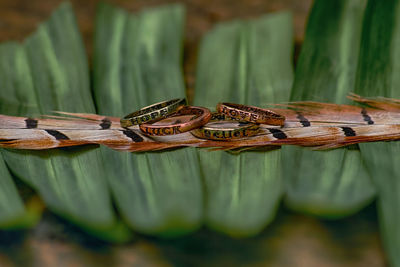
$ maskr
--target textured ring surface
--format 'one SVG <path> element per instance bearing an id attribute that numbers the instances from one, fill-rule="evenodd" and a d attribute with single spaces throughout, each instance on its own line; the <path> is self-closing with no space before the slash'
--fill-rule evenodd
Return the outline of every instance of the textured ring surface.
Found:
<path id="1" fill-rule="evenodd" d="M 167 101 L 160 102 L 143 108 L 139 110 L 129 114 L 120 120 L 121 127 L 128 127 L 134 125 L 142 124 L 148 122 L 154 122 L 162 119 L 175 112 L 179 109 L 186 105 L 186 99 L 182 98 L 178 99 L 175 99 Z"/>
<path id="2" fill-rule="evenodd" d="M 207 125 L 197 129 L 192 130 L 191 133 L 196 137 L 203 139 L 207 139 L 223 141 L 228 141 L 234 139 L 239 139 L 247 137 L 253 136 L 259 132 L 259 125 L 254 123 L 239 121 L 225 114 L 221 113 L 212 113 L 212 117 L 209 122 L 226 121 L 235 121 L 239 123 L 238 127 L 220 128 L 207 127 Z"/>
<path id="3" fill-rule="evenodd" d="M 183 133 L 200 127 L 206 124 L 210 120 L 211 116 L 211 112 L 207 108 L 190 106 L 185 106 L 177 111 L 173 116 L 194 115 L 189 121 L 180 123 L 176 123 L 168 125 L 156 125 L 148 123 L 140 124 L 139 127 L 144 133 L 148 135 L 159 136 L 171 135 Z"/>
<path id="4" fill-rule="evenodd" d="M 276 125 L 280 126 L 284 125 L 285 117 L 270 110 L 260 108 L 246 105 L 230 103 L 218 103 L 216 108 L 217 112 L 223 113 L 231 117 L 241 121 L 246 121 L 254 123 L 263 124 Z"/>

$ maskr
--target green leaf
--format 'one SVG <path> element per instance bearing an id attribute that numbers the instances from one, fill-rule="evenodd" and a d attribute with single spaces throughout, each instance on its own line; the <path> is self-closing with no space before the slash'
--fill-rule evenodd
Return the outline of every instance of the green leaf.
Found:
<path id="1" fill-rule="evenodd" d="M 0 159 L 0 229 L 14 229 L 31 227 L 35 225 L 38 221 L 40 219 L 41 211 L 40 209 L 36 209 L 30 210 L 26 209 L 22 200 L 19 195 L 15 185 L 4 161 L 2 156 Z"/>
<path id="2" fill-rule="evenodd" d="M 344 0 L 336 1 L 316 0 L 309 18 L 305 40 L 303 44 L 296 71 L 295 81 L 292 90 L 291 101 L 312 100 L 339 103 L 345 103 L 347 94 L 354 88 L 361 34 L 362 18 L 366 2 L 365 0 L 349 1 Z M 371 202 L 375 195 L 375 191 L 360 155 L 358 148 L 348 148 L 319 152 L 296 147 L 283 147 L 284 174 L 286 185 L 286 203 L 290 208 L 304 212 L 326 217 L 337 217 L 352 214 Z"/>
<path id="3" fill-rule="evenodd" d="M 94 85 L 95 97 L 99 113 L 121 117 L 144 106 L 157 102 L 184 96 L 185 94 L 181 69 L 181 60 L 184 19 L 184 8 L 178 4 L 146 10 L 135 15 L 131 15 L 120 9 L 103 3 L 99 7 L 96 23 L 95 44 Z M 135 230 L 145 233 L 166 236 L 176 236 L 195 230 L 201 225 L 203 213 L 203 196 L 198 157 L 194 149 L 186 149 L 157 153 L 144 153 L 136 154 L 113 151 L 102 147 L 105 155 L 105 163 L 110 185 L 119 211 L 126 220 Z"/>
<path id="4" fill-rule="evenodd" d="M 12 222 L 18 218 L 24 215 L 26 211 L 23 203 L 12 180 L 10 173 L 9 173 L 2 157 L 0 159 L 0 227 L 4 228 L 5 224 L 6 226 L 10 225 L 10 221 Z"/>
<path id="5" fill-rule="evenodd" d="M 358 68 L 355 92 L 364 96 L 383 96 L 396 98 L 400 98 L 400 93 L 399 89 L 400 81 L 399 73 L 400 69 L 400 1 L 379 1 L 369 0 L 365 13 L 363 27 L 362 40 L 358 64 Z M 389 260 L 392 266 L 400 266 L 400 257 L 399 253 L 400 247 L 400 211 L 399 207 L 400 201 L 399 195 L 400 185 L 400 175 L 399 160 L 400 144 L 398 142 L 380 142 L 376 143 L 360 144 L 361 152 L 378 192 L 378 211 L 382 236 Z"/>
<path id="6" fill-rule="evenodd" d="M 290 13 L 278 13 L 250 21 L 238 21 L 220 24 L 208 33 L 202 42 L 200 50 L 194 104 L 213 108 L 219 102 L 232 102 L 263 106 L 269 103 L 287 101 L 292 80 L 292 70 L 291 59 L 293 39 L 292 32 L 292 19 Z M 219 152 L 199 151 L 200 159 L 205 181 L 206 205 L 205 210 L 206 221 L 208 226 L 233 236 L 247 236 L 255 234 L 262 230 L 273 218 L 282 193 L 281 168 L 281 153 L 279 149 L 267 153 L 249 152 L 233 155 L 226 152 Z"/>
<path id="7" fill-rule="evenodd" d="M 20 112 L 27 113 L 30 109 L 32 112 L 32 107 L 25 106 L 18 103 L 26 101 L 20 100 L 29 97 L 29 93 L 25 94 L 14 92 L 10 93 L 10 89 L 14 87 L 25 87 L 30 85 L 29 75 L 25 79 L 16 80 L 8 78 L 15 76 L 15 72 L 21 75 L 26 75 L 29 70 L 24 50 L 19 44 L 10 42 L 0 45 L 0 77 L 2 90 L 0 90 L 0 113 L 4 114 L 8 112 L 13 113 Z M 16 228 L 34 226 L 40 217 L 40 211 L 32 217 L 26 209 L 21 198 L 18 194 L 16 187 L 4 162 L 2 154 L 0 152 L 0 228 Z"/>
<path id="8" fill-rule="evenodd" d="M 5 83 L 10 85 L 1 90 L 4 95 L 17 95 L 19 105 L 16 109 L 14 103 L 2 105 L 2 112 L 13 115 L 21 115 L 26 116 L 26 111 L 39 111 L 47 113 L 52 110 L 59 110 L 75 112 L 94 112 L 94 107 L 90 92 L 87 61 L 81 38 L 78 32 L 73 13 L 69 4 L 63 4 L 54 12 L 49 21 L 40 25 L 37 31 L 24 42 L 25 58 L 16 59 L 14 64 L 18 67 L 16 72 L 5 77 Z M 37 190 L 48 207 L 52 210 L 69 219 L 100 238 L 115 241 L 124 241 L 130 238 L 130 233 L 116 221 L 110 199 L 101 151 L 82 148 L 73 149 L 38 151 L 34 152 L 20 151 L 5 151 L 4 156 L 7 164 L 14 174 Z"/>

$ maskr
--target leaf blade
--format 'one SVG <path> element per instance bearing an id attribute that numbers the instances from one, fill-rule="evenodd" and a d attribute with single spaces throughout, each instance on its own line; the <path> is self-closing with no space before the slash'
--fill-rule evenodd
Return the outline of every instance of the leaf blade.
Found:
<path id="1" fill-rule="evenodd" d="M 338 1 L 332 2 L 316 1 L 310 15 L 306 36 L 299 59 L 291 97 L 292 101 L 302 100 L 331 101 L 338 103 L 345 103 L 348 90 L 354 86 L 361 32 L 361 23 L 366 1 Z M 332 151 L 320 152 L 294 147 L 283 147 L 283 160 L 288 164 L 285 169 L 285 178 L 287 194 L 285 200 L 288 206 L 296 210 L 324 217 L 338 217 L 352 214 L 371 202 L 375 195 L 375 189 L 363 164 L 359 150 L 345 148 Z"/>
<path id="2" fill-rule="evenodd" d="M 365 13 L 363 28 L 362 40 L 359 57 L 355 92 L 367 96 L 383 96 L 396 98 L 400 97 L 398 88 L 400 81 L 398 75 L 400 59 L 400 51 L 399 47 L 400 37 L 399 31 L 400 27 L 399 15 L 400 11 L 400 5 L 399 1 L 382 2 L 370 0 L 368 3 Z M 378 143 L 360 144 L 362 155 L 371 174 L 372 179 L 377 189 L 378 195 L 377 208 L 378 206 L 378 215 L 384 246 L 387 253 L 389 262 L 394 266 L 400 265 L 400 258 L 398 253 L 400 246 L 400 229 L 398 226 L 400 221 L 398 203 L 399 203 L 398 190 L 400 190 L 398 160 L 399 146 L 399 142 L 376 142 Z"/>
<path id="3" fill-rule="evenodd" d="M 198 67 L 194 104 L 203 105 L 210 108 L 218 102 L 228 101 L 263 106 L 267 103 L 287 100 L 292 80 L 292 70 L 291 61 L 292 39 L 291 17 L 289 13 L 279 13 L 248 22 L 237 21 L 229 23 L 220 24 L 205 36 L 201 46 Z M 273 218 L 282 193 L 282 187 L 280 173 L 281 163 L 279 149 L 268 153 L 246 152 L 236 156 L 224 152 L 199 151 L 201 165 L 205 181 L 207 202 L 206 211 L 206 222 L 209 227 L 234 236 L 247 236 L 256 234 L 264 228 Z"/>
<path id="4" fill-rule="evenodd" d="M 184 13 L 182 6 L 172 5 L 146 10 L 138 14 L 131 15 L 120 9 L 103 3 L 99 8 L 96 25 L 95 58 L 95 97 L 100 113 L 115 115 L 120 117 L 144 106 L 157 102 L 185 96 L 181 70 L 181 59 Z M 115 176 L 109 182 L 119 210 L 132 228 L 143 233 L 170 236 L 181 235 L 196 229 L 201 225 L 203 212 L 203 200 L 198 159 L 194 149 L 185 149 L 160 153 L 146 153 L 134 154 L 117 152 L 102 148 L 107 154 L 106 163 Z"/>
<path id="5" fill-rule="evenodd" d="M 21 45 L 13 42 L 0 44 L 0 78 L 2 81 L 2 86 L 3 90 L 0 90 L 0 97 L 2 105 L 0 105 L 1 113 L 10 112 L 22 112 L 35 111 L 31 106 L 19 104 L 20 100 L 29 97 L 29 94 L 20 94 L 16 92 L 9 94 L 9 88 L 16 86 L 29 86 L 29 76 L 26 80 L 20 81 L 7 78 L 8 77 L 12 77 L 14 73 L 26 74 L 28 67 L 27 69 L 26 55 Z M 37 222 L 37 219 L 30 222 L 24 220 L 28 214 L 23 202 L 18 193 L 15 185 L 4 161 L 3 154 L 8 152 L 2 150 L 0 161 L 1 192 L 0 195 L 4 198 L 1 202 L 0 211 L 0 227 L 5 229 L 15 227 L 26 225 L 26 226 L 33 225 Z M 37 218 L 41 217 L 39 212 Z"/>
<path id="6" fill-rule="evenodd" d="M 14 174 L 37 190 L 49 208 L 72 221 L 98 237 L 113 241 L 124 241 L 130 238 L 130 234 L 124 227 L 119 227 L 112 210 L 110 198 L 104 174 L 101 153 L 97 150 L 87 150 L 79 148 L 77 149 L 29 152 L 25 151 L 6 151 L 5 158 L 8 165 Z M 90 94 L 89 85 L 88 68 L 82 42 L 78 33 L 71 6 L 63 3 L 53 14 L 48 21 L 40 25 L 37 31 L 25 41 L 24 46 L 28 64 L 28 77 L 23 77 L 20 72 L 9 78 L 18 80 L 27 79 L 31 82 L 27 87 L 16 86 L 7 88 L 9 94 L 30 95 L 22 99 L 21 106 L 34 107 L 35 112 L 46 112 L 57 109 L 62 110 L 88 112 L 94 112 L 94 107 Z M 24 116 L 23 109 L 19 108 L 17 112 Z M 11 112 L 4 105 L 5 113 Z"/>

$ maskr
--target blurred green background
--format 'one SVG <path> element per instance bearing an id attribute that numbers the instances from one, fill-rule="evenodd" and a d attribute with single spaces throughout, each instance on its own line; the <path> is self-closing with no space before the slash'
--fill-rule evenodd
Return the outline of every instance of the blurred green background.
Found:
<path id="1" fill-rule="evenodd" d="M 235 239 L 204 229 L 184 237 L 173 239 L 161 239 L 138 234 L 128 244 L 114 245 L 96 239 L 47 210 L 40 222 L 34 229 L 19 231 L 0 231 L 0 266 L 130 266 L 134 265 L 155 266 L 222 266 L 246 265 L 253 266 L 383 266 L 387 264 L 382 250 L 378 232 L 375 202 L 360 212 L 341 220 L 323 220 L 294 213 L 283 207 L 279 209 L 275 219 L 263 232 L 255 237 L 240 239 Z M 184 30 L 184 80 L 188 96 L 191 101 L 194 97 L 195 77 L 200 39 L 217 23 L 237 19 L 255 18 L 274 11 L 288 10 L 293 13 L 294 21 L 295 51 L 295 61 L 304 37 L 306 20 L 312 1 L 182 1 L 186 8 L 186 26 Z M 45 20 L 62 1 L 0 1 L 0 41 L 22 40 L 34 31 L 37 24 Z M 90 61 L 94 58 L 93 43 L 94 21 L 97 1 L 72 1 Z M 109 1 L 130 11 L 138 11 L 146 7 L 152 7 L 175 2 L 171 1 Z M 33 194 L 23 183 L 17 180 L 19 189 L 23 196 Z"/>

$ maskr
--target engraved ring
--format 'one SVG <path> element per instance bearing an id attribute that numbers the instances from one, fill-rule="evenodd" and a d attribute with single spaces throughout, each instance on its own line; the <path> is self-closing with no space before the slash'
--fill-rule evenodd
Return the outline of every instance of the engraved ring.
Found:
<path id="1" fill-rule="evenodd" d="M 246 105 L 230 103 L 218 103 L 216 110 L 221 113 L 223 113 L 233 118 L 237 119 L 241 121 L 246 121 L 254 123 L 263 124 L 275 125 L 282 126 L 284 125 L 285 117 L 270 110 Z"/>
<path id="2" fill-rule="evenodd" d="M 211 116 L 211 112 L 207 108 L 191 106 L 186 106 L 180 109 L 169 118 L 177 116 L 189 115 L 193 115 L 188 122 L 182 122 L 166 125 L 157 125 L 149 123 L 141 124 L 140 123 L 139 127 L 144 133 L 148 135 L 159 136 L 171 135 L 183 133 L 200 127 L 206 124 L 210 120 Z"/>
<path id="3" fill-rule="evenodd" d="M 239 121 L 225 114 L 215 112 L 217 113 L 212 113 L 212 117 L 209 122 L 226 121 L 235 121 L 240 124 L 236 127 L 222 128 L 216 128 L 210 127 L 206 125 L 200 128 L 192 130 L 191 133 L 193 136 L 203 139 L 207 139 L 223 141 L 228 141 L 234 139 L 238 139 L 253 136 L 259 132 L 259 125 L 254 123 Z"/>
<path id="4" fill-rule="evenodd" d="M 186 105 L 186 99 L 182 98 L 178 99 L 175 99 L 167 101 L 157 103 L 143 108 L 139 110 L 129 114 L 120 120 L 121 127 L 129 127 L 135 125 L 142 124 L 148 122 L 154 122 L 158 120 L 162 119 L 175 112 Z"/>

